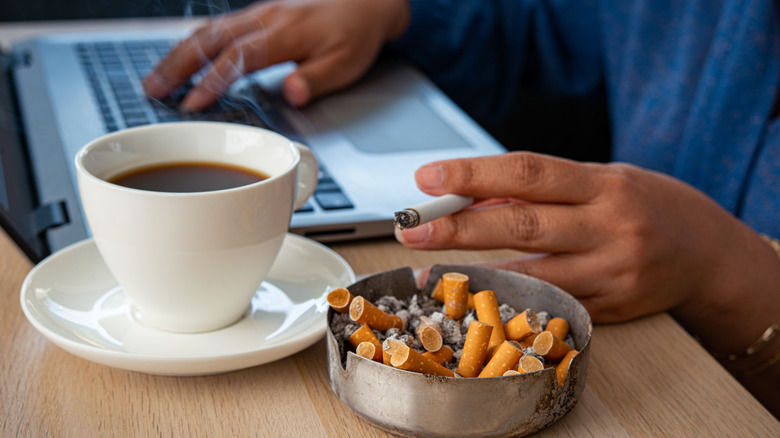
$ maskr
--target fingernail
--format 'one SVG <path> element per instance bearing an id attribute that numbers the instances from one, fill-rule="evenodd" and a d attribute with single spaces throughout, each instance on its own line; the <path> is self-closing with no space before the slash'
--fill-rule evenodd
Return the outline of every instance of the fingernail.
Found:
<path id="1" fill-rule="evenodd" d="M 149 73 L 143 80 L 143 86 L 146 93 L 147 94 L 153 97 L 161 97 L 167 93 L 168 91 L 164 85 L 162 80 L 159 76 L 154 73 Z"/>
<path id="2" fill-rule="evenodd" d="M 283 93 L 286 100 L 292 105 L 298 107 L 307 104 L 310 98 L 310 91 L 306 82 L 299 76 L 295 74 L 293 74 L 287 78 L 283 85 Z"/>
<path id="3" fill-rule="evenodd" d="M 425 242 L 428 238 L 430 234 L 430 224 L 424 224 L 417 227 L 409 229 L 401 230 L 400 234 L 402 238 L 401 243 L 408 244 L 415 244 Z"/>
<path id="4" fill-rule="evenodd" d="M 443 184 L 444 174 L 443 168 L 439 165 L 427 165 L 418 169 L 415 173 L 415 180 L 420 188 L 430 190 L 439 188 Z"/>
<path id="5" fill-rule="evenodd" d="M 209 99 L 212 97 L 207 93 L 198 88 L 194 88 L 188 93 L 184 99 L 181 104 L 181 109 L 184 111 L 192 112 L 201 110 L 208 106 L 211 103 Z"/>

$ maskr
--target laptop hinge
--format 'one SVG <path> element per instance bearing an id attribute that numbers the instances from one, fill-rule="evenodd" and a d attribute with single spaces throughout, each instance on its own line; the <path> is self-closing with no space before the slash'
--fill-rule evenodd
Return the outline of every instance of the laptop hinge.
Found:
<path id="1" fill-rule="evenodd" d="M 40 234 L 52 228 L 66 224 L 70 221 L 69 220 L 65 201 L 59 201 L 36 207 L 31 213 L 32 229 L 35 234 Z"/>
<path id="2" fill-rule="evenodd" d="M 25 51 L 26 52 L 20 52 L 0 53 L 0 68 L 5 72 L 10 71 L 17 68 L 29 66 L 31 61 L 31 57 L 30 53 Z"/>

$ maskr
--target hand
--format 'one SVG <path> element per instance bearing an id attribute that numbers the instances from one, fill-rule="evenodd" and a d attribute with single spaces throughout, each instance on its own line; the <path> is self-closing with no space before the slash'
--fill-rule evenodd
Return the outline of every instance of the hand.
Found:
<path id="1" fill-rule="evenodd" d="M 595 322 L 615 322 L 668 310 L 707 343 L 728 352 L 743 350 L 763 332 L 780 312 L 775 285 L 780 284 L 780 265 L 775 254 L 758 235 L 698 190 L 674 178 L 625 164 L 586 164 L 530 153 L 512 153 L 487 157 L 436 162 L 420 168 L 415 175 L 419 188 L 432 195 L 455 193 L 483 200 L 479 206 L 397 234 L 401 243 L 412 249 L 475 249 L 508 248 L 547 256 L 495 262 L 488 265 L 518 271 L 554 283 L 578 298 L 589 311 Z M 752 299 L 743 299 L 748 290 Z"/>
<path id="2" fill-rule="evenodd" d="M 175 47 L 161 63 L 143 80 L 147 95 L 157 98 L 165 97 L 202 68 L 211 64 L 201 81 L 193 88 L 182 103 L 183 109 L 193 111 L 202 109 L 214 103 L 223 92 L 237 79 L 243 75 L 268 66 L 287 61 L 296 61 L 299 67 L 285 79 L 282 90 L 286 99 L 295 106 L 304 106 L 312 99 L 350 84 L 366 72 L 377 56 L 384 42 L 400 36 L 407 25 L 409 12 L 406 0 L 367 1 L 363 0 L 290 0 L 284 1 L 259 2 L 241 11 L 213 19 Z"/>

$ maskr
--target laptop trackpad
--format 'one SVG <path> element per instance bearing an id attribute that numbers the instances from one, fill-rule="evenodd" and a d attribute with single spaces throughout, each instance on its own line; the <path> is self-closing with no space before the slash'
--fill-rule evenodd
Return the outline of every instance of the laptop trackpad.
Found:
<path id="1" fill-rule="evenodd" d="M 354 96 L 329 96 L 326 104 L 321 106 L 321 113 L 332 127 L 340 131 L 362 152 L 371 153 L 389 153 L 409 151 L 462 148 L 470 148 L 469 144 L 450 126 L 444 121 L 421 100 L 413 96 L 384 96 L 380 95 Z"/>

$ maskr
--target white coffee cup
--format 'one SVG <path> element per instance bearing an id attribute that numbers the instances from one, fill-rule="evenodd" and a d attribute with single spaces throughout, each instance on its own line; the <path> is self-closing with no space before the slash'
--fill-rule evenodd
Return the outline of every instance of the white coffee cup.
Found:
<path id="1" fill-rule="evenodd" d="M 303 205 L 315 189 L 318 172 L 317 160 L 309 149 L 271 131 L 237 124 L 213 122 L 177 122 L 144 126 L 110 133 L 85 145 L 76 156 L 77 177 L 82 205 L 96 245 L 107 266 L 129 298 L 141 323 L 164 330 L 180 332 L 204 332 L 222 328 L 240 319 L 280 251 L 293 211 Z M 107 181 L 132 169 L 175 162 L 202 162 L 235 165 L 261 172 L 269 177 L 262 181 L 227 189 L 201 192 L 173 193 L 129 188 Z"/>

